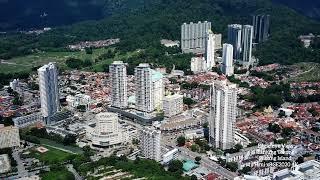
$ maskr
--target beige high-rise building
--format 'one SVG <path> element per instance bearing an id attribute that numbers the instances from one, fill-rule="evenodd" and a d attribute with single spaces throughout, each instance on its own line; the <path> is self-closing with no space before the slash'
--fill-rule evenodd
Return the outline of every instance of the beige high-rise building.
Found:
<path id="1" fill-rule="evenodd" d="M 126 64 L 121 61 L 114 61 L 109 67 L 110 78 L 110 82 L 112 87 L 111 92 L 111 106 L 119 108 L 127 108 L 128 104 L 127 85 L 127 75 Z"/>
<path id="2" fill-rule="evenodd" d="M 161 161 L 161 132 L 162 131 L 156 130 L 153 128 L 145 128 L 140 131 L 140 149 L 143 156 L 148 159 L 152 159 L 156 161 Z"/>
<path id="3" fill-rule="evenodd" d="M 235 125 L 237 110 L 237 88 L 236 84 L 232 84 L 225 81 L 215 81 L 211 87 L 210 98 L 210 108 L 209 123 L 210 131 L 209 129 L 210 142 L 215 148 L 219 148 L 224 150 L 232 148 L 234 144 Z"/>
<path id="4" fill-rule="evenodd" d="M 164 116 L 169 117 L 175 116 L 176 115 L 182 113 L 183 109 L 183 95 L 176 94 L 174 95 L 166 96 L 163 101 L 163 106 Z"/>

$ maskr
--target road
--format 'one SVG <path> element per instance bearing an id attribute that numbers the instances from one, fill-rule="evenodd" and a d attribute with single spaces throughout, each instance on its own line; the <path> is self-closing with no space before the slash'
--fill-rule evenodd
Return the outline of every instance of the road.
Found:
<path id="1" fill-rule="evenodd" d="M 69 172 L 70 170 L 71 174 L 72 172 L 75 177 L 75 180 L 83 180 L 83 179 L 74 168 L 72 164 L 67 164 L 66 166 Z"/>
<path id="2" fill-rule="evenodd" d="M 206 154 L 202 154 L 195 152 L 192 151 L 187 148 L 183 147 L 176 147 L 175 138 L 172 138 L 172 136 L 163 136 L 162 139 L 162 143 L 164 146 L 164 148 L 170 147 L 174 148 L 178 148 L 180 151 L 180 155 L 186 159 L 194 160 L 196 158 L 194 157 L 200 156 L 202 159 L 200 164 L 209 170 L 222 176 L 228 179 L 232 180 L 239 175 L 237 175 L 237 174 L 228 170 L 224 168 L 220 165 L 209 159 L 209 158 Z"/>
<path id="3" fill-rule="evenodd" d="M 201 161 L 201 165 L 205 167 L 209 170 L 220 175 L 221 175 L 226 178 L 232 180 L 236 177 L 237 177 L 237 174 L 230 171 L 222 167 L 218 164 L 211 160 L 205 155 L 202 155 L 198 153 L 194 152 L 193 152 L 187 148 L 183 147 L 179 147 L 178 149 L 180 150 L 182 156 L 188 159 L 195 159 L 195 157 L 199 156 L 203 159 Z"/>
<path id="4" fill-rule="evenodd" d="M 17 163 L 17 167 L 18 173 L 17 177 L 24 177 L 28 176 L 28 172 L 25 168 L 23 162 L 20 157 L 19 152 L 18 150 L 13 150 L 12 156 Z"/>

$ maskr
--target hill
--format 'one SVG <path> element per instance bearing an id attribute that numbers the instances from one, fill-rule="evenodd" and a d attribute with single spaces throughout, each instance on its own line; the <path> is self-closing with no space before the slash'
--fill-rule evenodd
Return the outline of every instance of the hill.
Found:
<path id="1" fill-rule="evenodd" d="M 118 12 L 127 11 L 132 8 L 142 6 L 143 0 L 104 0 L 48 0 L 44 1 L 40 0 L 29 0 L 25 1 L 17 0 L 0 0 L 0 31 L 15 30 L 22 30 L 39 28 L 64 25 L 69 25 L 73 23 L 88 20 L 96 20 L 104 18 Z"/>
<path id="2" fill-rule="evenodd" d="M 297 0 L 272 0 L 275 2 L 280 3 L 292 8 L 305 15 L 312 18 L 319 19 L 320 21 L 320 1 L 310 0 L 303 0 L 305 1 Z"/>
<path id="3" fill-rule="evenodd" d="M 59 27 L 40 35 L 28 35 L 22 34 L 0 35 L 0 58 L 9 59 L 12 57 L 31 53 L 35 51 L 60 51 L 68 44 L 85 40 L 93 40 L 117 37 L 121 38 L 121 43 L 117 45 L 117 49 L 122 52 L 132 51 L 138 49 L 147 49 L 147 52 L 156 54 L 159 48 L 159 41 L 161 38 L 176 39 L 180 40 L 180 26 L 183 22 L 211 21 L 215 32 L 222 33 L 226 38 L 227 24 L 233 23 L 251 24 L 252 14 L 267 13 L 271 15 L 271 37 L 269 41 L 258 46 L 256 54 L 262 64 L 277 62 L 285 64 L 291 64 L 296 62 L 307 61 L 320 62 L 320 54 L 319 50 L 307 50 L 303 48 L 297 37 L 301 34 L 311 33 L 320 34 L 320 27 L 319 23 L 299 14 L 295 11 L 287 7 L 264 0 L 178 0 L 174 1 L 170 0 L 149 0 L 147 6 L 133 7 L 126 13 L 123 11 L 116 13 L 102 20 L 83 22 L 69 26 Z M 156 62 L 156 56 L 147 61 Z"/>

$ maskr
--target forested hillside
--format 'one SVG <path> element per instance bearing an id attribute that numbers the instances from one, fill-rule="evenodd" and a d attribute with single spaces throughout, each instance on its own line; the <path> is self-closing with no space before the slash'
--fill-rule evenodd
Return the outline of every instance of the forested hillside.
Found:
<path id="1" fill-rule="evenodd" d="M 0 0 L 0 31 L 15 30 L 23 30 L 39 28 L 51 26 L 68 25 L 72 23 L 88 20 L 95 20 L 110 16 L 115 13 L 127 11 L 143 5 L 143 0 L 25 0 L 27 1 L 19 0 Z"/>
<path id="2" fill-rule="evenodd" d="M 292 8 L 305 15 L 312 18 L 319 19 L 320 21 L 320 1 L 314 0 L 277 0 L 272 0 L 275 2 L 280 3 Z"/>
<path id="3" fill-rule="evenodd" d="M 311 20 L 293 10 L 281 5 L 275 4 L 267 0 L 159 0 L 149 0 L 147 4 L 139 8 L 135 7 L 132 11 L 124 13 L 124 11 L 114 14 L 104 20 L 84 22 L 70 26 L 60 27 L 46 33 L 39 35 L 26 35 L 22 34 L 4 35 L 0 36 L 0 57 L 8 59 L 9 57 L 31 53 L 34 49 L 38 50 L 53 51 L 60 50 L 70 43 L 85 40 L 93 40 L 111 38 L 117 37 L 121 38 L 121 42 L 118 46 L 118 49 L 124 51 L 131 51 L 137 49 L 154 48 L 155 52 L 161 38 L 176 39 L 180 40 L 180 26 L 183 22 L 211 20 L 215 32 L 222 33 L 226 39 L 227 24 L 234 23 L 251 24 L 252 14 L 263 13 L 267 13 L 271 15 L 271 37 L 269 41 L 263 44 L 259 45 L 256 55 L 260 60 L 261 64 L 276 62 L 284 63 L 288 64 L 301 61 L 320 61 L 318 48 L 313 51 L 304 49 L 297 38 L 301 34 L 311 33 L 320 34 L 320 27 L 319 23 Z"/>

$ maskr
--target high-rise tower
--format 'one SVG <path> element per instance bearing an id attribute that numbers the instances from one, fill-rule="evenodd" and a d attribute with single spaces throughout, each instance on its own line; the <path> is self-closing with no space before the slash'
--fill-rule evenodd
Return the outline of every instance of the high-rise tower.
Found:
<path id="1" fill-rule="evenodd" d="M 221 71 L 227 76 L 232 76 L 234 74 L 233 57 L 233 46 L 230 44 L 223 44 L 223 55 L 222 59 L 223 63 L 222 64 Z"/>
<path id="2" fill-rule="evenodd" d="M 41 106 L 41 111 L 46 123 L 46 124 L 50 124 L 50 117 L 56 113 L 59 109 L 60 102 L 59 101 L 58 77 L 58 74 L 57 69 L 54 63 L 50 63 L 48 64 L 43 66 L 38 69 L 39 83 L 40 96 Z"/>
<path id="3" fill-rule="evenodd" d="M 241 59 L 241 51 L 242 53 L 241 45 L 242 25 L 236 24 L 230 24 L 232 25 L 228 25 L 228 44 L 231 44 L 233 47 L 233 59 L 237 60 Z"/>
<path id="4" fill-rule="evenodd" d="M 217 81 L 213 83 L 210 92 L 210 104 L 209 127 L 210 125 L 209 136 L 210 142 L 214 147 L 219 148 L 224 150 L 232 148 L 234 144 L 234 133 L 235 135 L 234 126 L 236 118 L 237 98 L 237 89 L 236 84 L 228 84 L 227 81 Z"/>
<path id="5" fill-rule="evenodd" d="M 121 108 L 125 108 L 128 106 L 127 87 L 127 74 L 126 65 L 121 61 L 115 61 L 109 66 L 110 78 L 110 82 L 112 87 L 111 92 L 111 105 L 114 107 Z"/>

